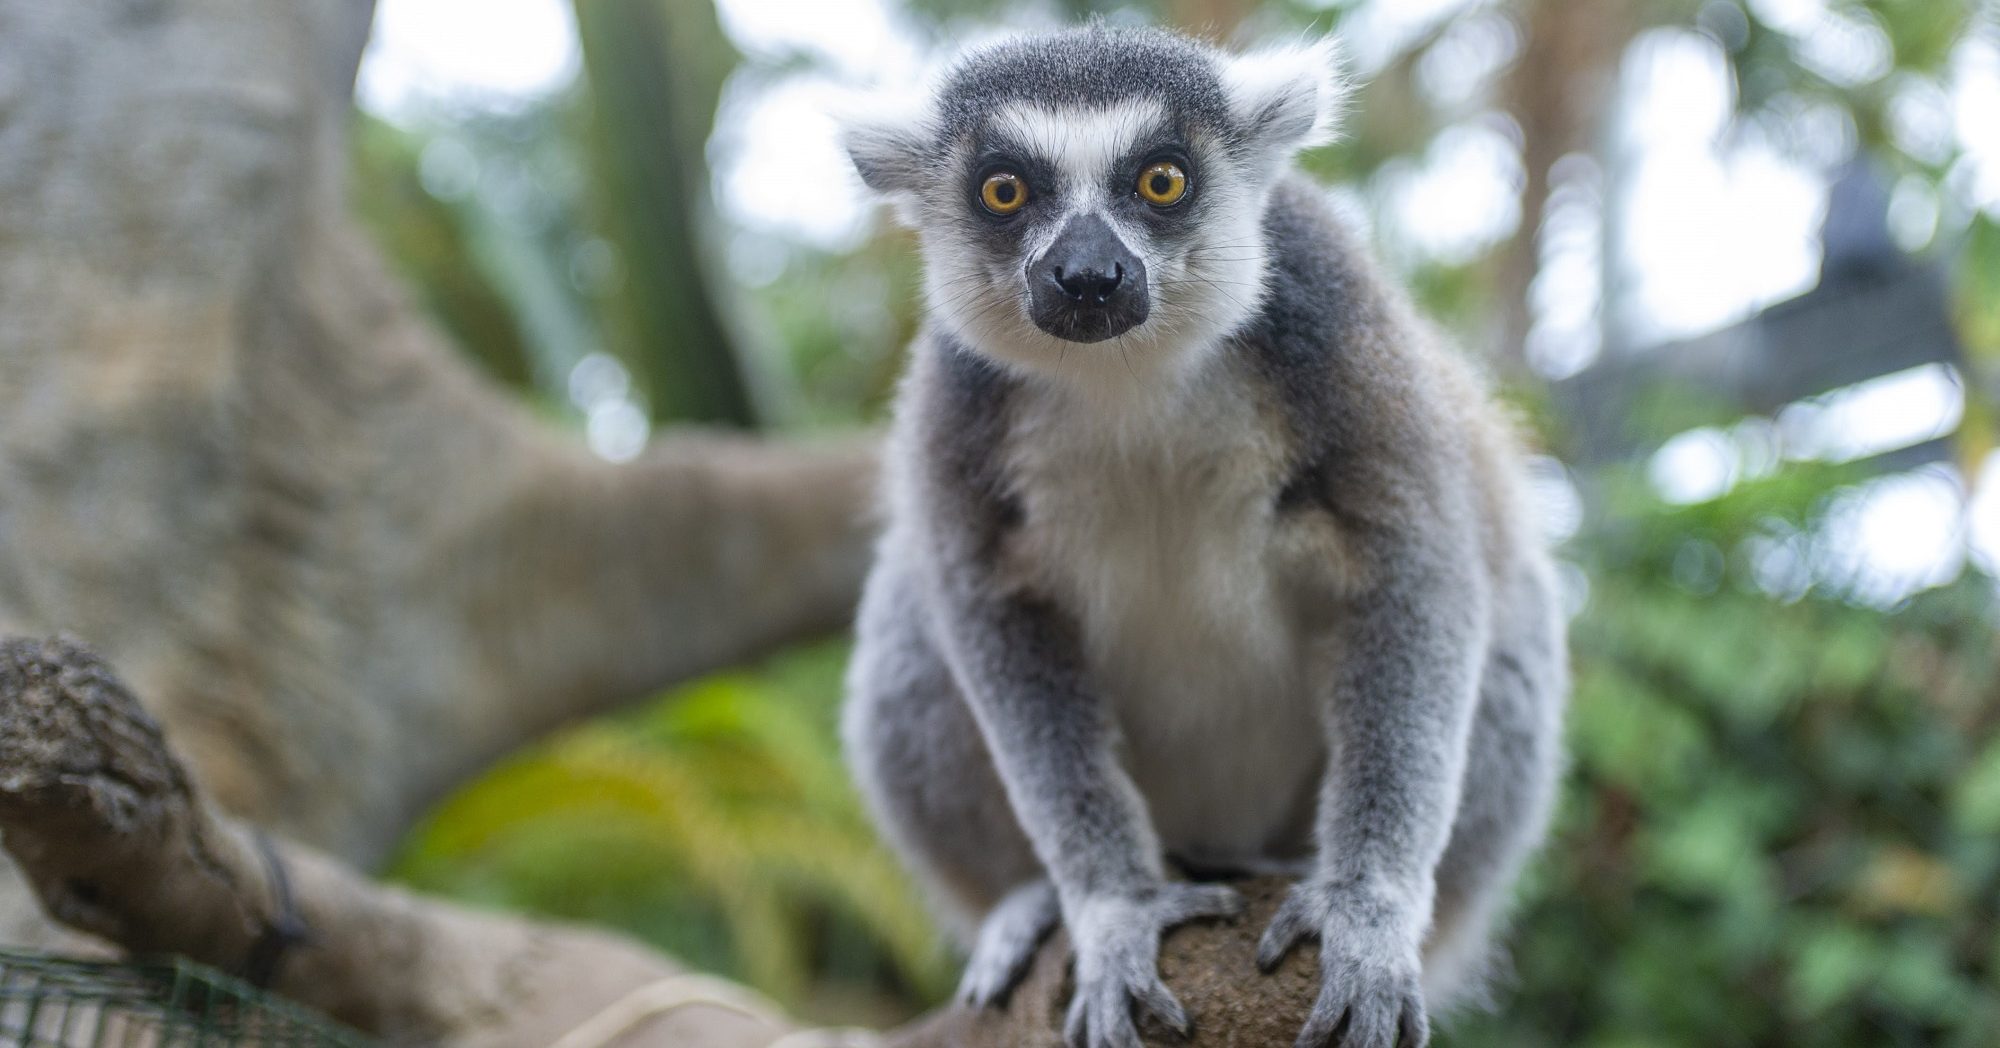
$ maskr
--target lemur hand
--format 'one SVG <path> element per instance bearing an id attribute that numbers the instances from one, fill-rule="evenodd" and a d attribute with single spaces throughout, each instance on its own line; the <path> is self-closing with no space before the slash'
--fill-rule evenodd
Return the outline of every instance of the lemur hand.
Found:
<path id="1" fill-rule="evenodd" d="M 981 926 L 958 990 L 961 1002 L 977 1007 L 998 1007 L 1026 973 L 1039 945 L 1059 920 L 1058 902 L 1054 887 L 1047 878 L 1039 878 L 1014 889 L 990 912 Z"/>
<path id="2" fill-rule="evenodd" d="M 1075 951 L 1075 991 L 1066 1017 L 1065 1036 L 1070 1048 L 1140 1048 L 1134 1013 L 1135 1005 L 1184 1037 L 1191 1029 L 1185 1010 L 1158 976 L 1158 950 L 1162 934 L 1174 926 L 1201 918 L 1234 917 L 1242 911 L 1242 899 L 1235 890 L 1224 885 L 1164 883 L 1138 896 L 1101 896 L 1087 899 L 1067 916 Z"/>
<path id="3" fill-rule="evenodd" d="M 1310 880 L 1294 885 L 1260 941 L 1256 963 L 1266 973 L 1272 971 L 1298 942 L 1311 937 L 1319 940 L 1321 989 L 1295 1048 L 1425 1048 L 1430 1032 L 1420 984 L 1421 964 L 1418 951 L 1422 925 L 1405 908 L 1354 889 Z"/>

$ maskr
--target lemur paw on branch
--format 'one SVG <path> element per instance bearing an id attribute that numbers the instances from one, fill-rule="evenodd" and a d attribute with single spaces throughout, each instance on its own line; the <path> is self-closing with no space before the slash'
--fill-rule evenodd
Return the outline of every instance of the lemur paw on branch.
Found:
<path id="1" fill-rule="evenodd" d="M 1230 887 L 1168 880 L 1166 856 L 1211 869 L 1296 868 L 1303 876 L 1261 942 L 1258 963 L 1271 968 L 1301 939 L 1320 942 L 1321 991 L 1298 1044 L 1378 1048 L 1427 1042 L 1428 1012 L 1475 985 L 1501 898 L 1543 831 L 1557 767 L 1566 657 L 1549 558 L 1528 518 L 1516 438 L 1472 378 L 1375 266 L 1290 158 L 1333 136 L 1345 93 L 1331 41 L 1235 56 L 1167 32 L 1094 27 L 993 45 L 962 58 L 916 106 L 850 120 L 844 143 L 861 174 L 920 234 L 930 315 L 899 393 L 887 478 L 888 523 L 861 611 L 843 733 L 859 780 L 881 827 L 972 947 L 963 996 L 980 1004 L 1001 1000 L 1058 919 L 1076 945 L 1068 1040 L 1092 1048 L 1136 1046 L 1139 1012 L 1183 1031 L 1191 1020 L 1157 974 L 1160 935 L 1178 923 L 1236 912 Z"/>

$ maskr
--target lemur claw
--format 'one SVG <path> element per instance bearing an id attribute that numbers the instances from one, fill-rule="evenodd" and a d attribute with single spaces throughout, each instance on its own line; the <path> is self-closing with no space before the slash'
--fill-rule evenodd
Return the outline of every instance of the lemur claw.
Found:
<path id="1" fill-rule="evenodd" d="M 1233 918 L 1243 911 L 1241 894 L 1226 885 L 1166 883 L 1137 899 L 1116 897 L 1087 901 L 1074 918 L 1071 933 L 1076 946 L 1076 987 L 1066 1016 L 1065 1039 L 1070 1048 L 1141 1048 L 1134 1012 L 1150 1016 L 1181 1037 L 1188 1036 L 1193 1026 L 1184 1008 L 1158 975 L 1158 950 L 1162 933 L 1177 925 L 1198 919 Z"/>
<path id="2" fill-rule="evenodd" d="M 997 904 L 982 923 L 958 990 L 959 1001 L 974 1007 L 999 1007 L 1025 974 L 1042 940 L 1052 931 L 1059 918 L 1058 899 L 1051 883 L 1044 877 L 1015 888 Z"/>
<path id="3" fill-rule="evenodd" d="M 1318 939 L 1321 989 L 1294 1048 L 1427 1048 L 1429 1025 L 1420 984 L 1420 967 L 1415 940 L 1393 906 L 1324 885 L 1307 882 L 1295 885 L 1261 937 L 1255 963 L 1267 974 L 1276 968 L 1300 941 Z"/>

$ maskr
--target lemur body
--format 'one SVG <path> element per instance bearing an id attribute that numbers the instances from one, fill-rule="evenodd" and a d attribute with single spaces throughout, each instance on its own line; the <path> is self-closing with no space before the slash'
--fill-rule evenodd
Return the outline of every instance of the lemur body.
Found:
<path id="1" fill-rule="evenodd" d="M 855 127 L 848 144 L 866 180 L 892 195 L 923 236 L 934 321 L 915 344 L 888 453 L 888 524 L 861 612 L 844 734 L 859 781 L 885 832 L 973 945 L 964 993 L 980 1003 L 1000 998 L 1058 915 L 1071 929 L 1079 966 L 1068 1035 L 1088 1045 L 1135 1045 L 1134 1005 L 1182 1028 L 1187 1020 L 1155 972 L 1159 934 L 1177 922 L 1234 911 L 1228 887 L 1168 881 L 1163 854 L 1206 867 L 1296 870 L 1304 875 L 1259 950 L 1268 967 L 1302 936 L 1322 939 L 1323 990 L 1301 1044 L 1419 1045 L 1427 1034 L 1425 1004 L 1459 995 L 1476 972 L 1493 912 L 1544 823 L 1555 770 L 1565 657 L 1547 558 L 1526 520 L 1512 435 L 1475 384 L 1367 262 L 1315 189 L 1284 171 L 1291 151 L 1326 134 L 1339 100 L 1330 47 L 1233 59 L 1169 34 L 1091 29 L 993 48 L 963 61 L 920 117 Z"/>

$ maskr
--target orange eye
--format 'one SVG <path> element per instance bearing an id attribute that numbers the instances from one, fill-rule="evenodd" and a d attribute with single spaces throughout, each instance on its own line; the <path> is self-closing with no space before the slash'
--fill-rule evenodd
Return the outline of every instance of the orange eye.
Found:
<path id="1" fill-rule="evenodd" d="M 1012 172 L 997 172 L 987 177 L 982 185 L 980 195 L 982 203 L 987 210 L 996 215 L 1009 215 L 1021 209 L 1028 200 L 1028 188 L 1024 180 Z"/>
<path id="2" fill-rule="evenodd" d="M 1138 194 L 1149 203 L 1162 207 L 1171 206 L 1183 199 L 1187 190 L 1187 177 L 1180 167 L 1172 162 L 1162 161 L 1150 165 L 1141 172 L 1136 187 Z"/>

